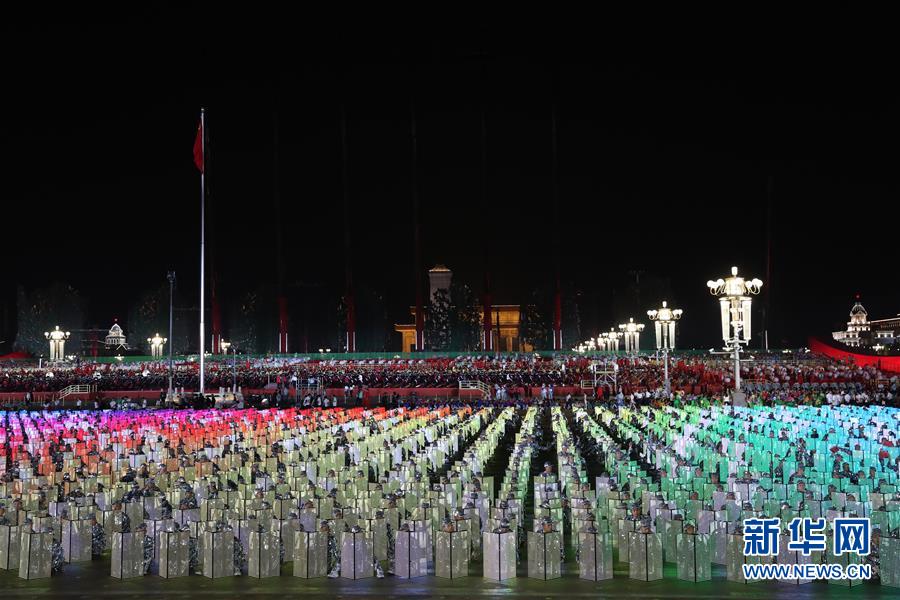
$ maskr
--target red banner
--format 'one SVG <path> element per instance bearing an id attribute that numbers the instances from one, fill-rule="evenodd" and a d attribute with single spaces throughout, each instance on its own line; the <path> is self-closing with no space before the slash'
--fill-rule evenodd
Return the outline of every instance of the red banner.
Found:
<path id="1" fill-rule="evenodd" d="M 852 353 L 848 351 L 840 349 L 830 346 L 815 338 L 809 338 L 808 345 L 811 351 L 839 360 L 848 360 L 859 366 L 875 366 L 883 371 L 887 371 L 896 373 L 900 373 L 900 357 L 894 356 L 875 356 Z"/>

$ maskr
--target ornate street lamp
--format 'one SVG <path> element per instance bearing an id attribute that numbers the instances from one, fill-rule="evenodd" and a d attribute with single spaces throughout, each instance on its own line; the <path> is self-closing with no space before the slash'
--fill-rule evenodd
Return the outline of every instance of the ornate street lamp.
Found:
<path id="1" fill-rule="evenodd" d="M 599 346 L 601 341 L 599 338 L 591 338 L 583 342 L 572 348 L 572 350 L 579 353 L 594 352 L 603 347 Z"/>
<path id="2" fill-rule="evenodd" d="M 683 311 L 680 309 L 672 309 L 667 306 L 667 302 L 663 300 L 661 308 L 647 311 L 648 318 L 655 323 L 656 343 L 657 350 L 662 350 L 664 357 L 664 383 L 666 396 L 670 396 L 670 383 L 668 369 L 668 350 L 674 350 L 676 321 L 681 318 Z"/>
<path id="3" fill-rule="evenodd" d="M 608 350 L 609 343 L 608 334 L 604 332 L 598 335 L 597 339 L 598 349 L 604 352 Z"/>
<path id="4" fill-rule="evenodd" d="M 65 342 L 70 336 L 70 332 L 60 330 L 58 324 L 53 331 L 48 332 L 44 332 L 45 338 L 48 340 L 50 348 L 50 360 L 64 360 L 65 354 L 64 352 Z"/>
<path id="5" fill-rule="evenodd" d="M 628 323 L 622 324 L 618 326 L 624 337 L 625 349 L 626 353 L 635 353 L 639 352 L 639 337 L 645 326 L 645 324 L 635 323 L 633 318 L 630 318 Z"/>
<path id="6" fill-rule="evenodd" d="M 670 350 L 674 350 L 676 321 L 680 319 L 683 313 L 682 309 L 672 309 L 667 306 L 667 302 L 663 300 L 661 308 L 647 311 L 648 318 L 655 323 L 656 345 L 657 349 Z"/>
<path id="7" fill-rule="evenodd" d="M 151 338 L 147 338 L 147 341 L 150 346 L 151 352 L 151 356 L 155 359 L 162 358 L 164 345 L 167 343 L 167 338 L 161 337 L 159 333 L 157 333 Z"/>
<path id="8" fill-rule="evenodd" d="M 719 297 L 721 321 L 721 330 L 726 352 L 733 355 L 735 375 L 735 389 L 733 402 L 735 406 L 745 404 L 745 397 L 740 388 L 740 358 L 741 346 L 749 343 L 751 332 L 751 310 L 752 300 L 751 296 L 759 294 L 763 282 L 756 278 L 748 280 L 738 276 L 738 267 L 732 267 L 730 277 L 706 282 L 711 295 Z"/>
<path id="9" fill-rule="evenodd" d="M 619 340 L 624 334 L 615 330 L 615 328 L 611 328 L 607 335 L 608 339 L 609 348 L 608 349 L 613 352 L 618 352 Z"/>
<path id="10" fill-rule="evenodd" d="M 232 393 L 236 394 L 236 348 L 232 353 L 232 360 L 233 380 Z M 220 348 L 221 352 L 225 354 L 227 359 L 228 350 L 232 347 L 232 343 L 224 340 L 220 340 Z"/>

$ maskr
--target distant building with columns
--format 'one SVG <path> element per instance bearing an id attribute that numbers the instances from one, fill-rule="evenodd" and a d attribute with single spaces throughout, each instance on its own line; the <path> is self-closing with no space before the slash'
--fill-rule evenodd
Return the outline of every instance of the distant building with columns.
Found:
<path id="1" fill-rule="evenodd" d="M 832 336 L 835 341 L 852 348 L 870 348 L 876 345 L 882 346 L 896 344 L 900 338 L 900 315 L 892 318 L 869 321 L 867 312 L 860 301 L 856 301 L 850 312 L 850 319 L 847 324 L 847 329 L 843 331 L 832 332 Z"/>
<path id="2" fill-rule="evenodd" d="M 492 309 L 492 325 L 493 346 L 497 351 L 508 352 L 529 352 L 533 350 L 532 345 L 521 343 L 520 328 L 520 304 L 493 304 Z M 429 299 L 432 299 L 438 290 L 449 290 L 452 282 L 452 271 L 444 265 L 439 264 L 428 271 L 429 281 Z M 395 324 L 395 331 L 401 334 L 401 352 L 413 352 L 415 348 L 415 328 L 416 306 L 410 306 L 410 314 L 412 322 L 408 324 Z M 483 309 L 479 308 L 479 319 L 483 319 Z M 426 332 L 428 327 L 426 315 Z"/>
<path id="3" fill-rule="evenodd" d="M 121 348 L 127 349 L 126 337 L 121 327 L 115 321 L 113 325 L 110 329 L 104 341 L 106 348 L 115 350 Z"/>

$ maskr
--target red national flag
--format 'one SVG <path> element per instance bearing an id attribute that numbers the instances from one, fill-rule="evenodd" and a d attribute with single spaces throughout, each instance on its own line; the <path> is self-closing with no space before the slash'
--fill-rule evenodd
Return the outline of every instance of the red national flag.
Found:
<path id="1" fill-rule="evenodd" d="M 198 129 L 193 149 L 194 162 L 199 171 L 202 173 L 204 172 L 204 162 L 203 131 L 202 120 L 200 125 L 198 125 Z"/>

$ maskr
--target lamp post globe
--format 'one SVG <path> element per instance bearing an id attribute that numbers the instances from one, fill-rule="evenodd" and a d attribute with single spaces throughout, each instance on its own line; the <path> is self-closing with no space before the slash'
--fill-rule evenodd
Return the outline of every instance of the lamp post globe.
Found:
<path id="1" fill-rule="evenodd" d="M 749 343 L 751 335 L 751 318 L 752 296 L 758 295 L 763 284 L 758 278 L 746 279 L 738 275 L 738 267 L 732 267 L 730 277 L 707 281 L 707 287 L 711 295 L 718 298 L 720 307 L 721 333 L 726 353 L 733 354 L 734 362 L 734 390 L 733 405 L 738 406 L 745 405 L 745 396 L 741 390 L 740 371 L 740 359 L 741 347 Z"/>
<path id="2" fill-rule="evenodd" d="M 150 346 L 151 352 L 151 356 L 156 359 L 162 358 L 163 354 L 163 347 L 168 341 L 166 337 L 161 337 L 159 333 L 156 333 L 153 337 L 147 338 L 147 342 Z"/>
<path id="3" fill-rule="evenodd" d="M 65 356 L 64 347 L 65 349 L 65 341 L 69 339 L 70 335 L 70 331 L 62 331 L 58 325 L 51 331 L 45 331 L 44 334 L 49 343 L 50 351 L 50 355 L 49 359 L 52 361 L 59 360 L 63 360 Z"/>
<path id="4" fill-rule="evenodd" d="M 609 345 L 609 349 L 614 352 L 618 352 L 619 340 L 624 334 L 616 330 L 613 326 L 608 333 Z"/>
<path id="5" fill-rule="evenodd" d="M 633 318 L 630 318 L 628 322 L 618 325 L 619 329 L 624 339 L 626 353 L 635 354 L 639 352 L 640 346 L 639 342 L 640 334 L 644 329 L 645 325 L 641 323 L 636 323 Z"/>
<path id="6" fill-rule="evenodd" d="M 682 309 L 673 309 L 668 306 L 666 301 L 663 301 L 661 307 L 647 311 L 648 318 L 654 322 L 655 328 L 657 351 L 662 350 L 664 361 L 664 387 L 666 396 L 669 397 L 671 393 L 671 387 L 668 369 L 668 354 L 669 350 L 674 350 L 676 321 L 680 320 L 683 313 Z"/>

